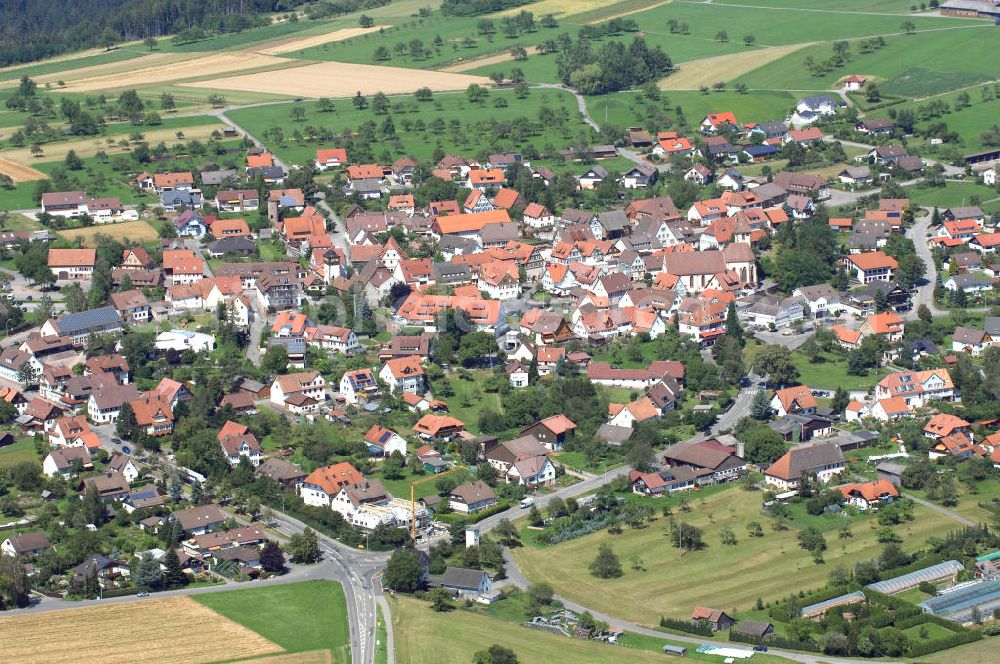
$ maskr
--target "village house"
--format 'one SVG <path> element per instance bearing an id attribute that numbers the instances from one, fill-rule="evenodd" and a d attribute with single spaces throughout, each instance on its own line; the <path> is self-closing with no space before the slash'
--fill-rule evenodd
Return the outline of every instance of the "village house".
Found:
<path id="1" fill-rule="evenodd" d="M 217 435 L 224 456 L 231 467 L 237 466 L 242 458 L 247 458 L 252 466 L 258 467 L 262 459 L 262 448 L 258 440 L 246 425 L 231 421 L 227 421 Z"/>
<path id="2" fill-rule="evenodd" d="M 96 261 L 96 249 L 60 249 L 50 248 L 48 254 L 48 266 L 58 281 L 75 281 L 88 280 L 92 277 Z"/>
<path id="3" fill-rule="evenodd" d="M 326 381 L 318 371 L 306 371 L 277 377 L 272 384 L 269 398 L 272 403 L 288 408 L 291 412 L 315 412 L 326 400 Z"/>
<path id="4" fill-rule="evenodd" d="M 803 385 L 798 385 L 775 391 L 771 401 L 771 407 L 779 418 L 791 414 L 811 415 L 815 414 L 817 405 L 815 399 L 808 387 Z"/>
<path id="5" fill-rule="evenodd" d="M 765 483 L 781 491 L 786 491 L 797 488 L 803 475 L 814 475 L 819 482 L 827 483 L 845 470 L 844 456 L 839 446 L 830 442 L 814 441 L 793 447 L 764 471 Z"/>
<path id="6" fill-rule="evenodd" d="M 484 482 L 475 480 L 455 487 L 449 494 L 449 504 L 453 511 L 463 514 L 472 514 L 491 507 L 496 504 L 497 500 L 496 494 L 491 487 Z"/>

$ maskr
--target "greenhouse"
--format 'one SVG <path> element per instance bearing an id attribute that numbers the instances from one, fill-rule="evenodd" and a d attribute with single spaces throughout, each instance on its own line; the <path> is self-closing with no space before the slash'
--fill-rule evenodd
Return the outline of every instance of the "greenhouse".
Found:
<path id="1" fill-rule="evenodd" d="M 801 617 L 810 618 L 821 615 L 831 608 L 864 601 L 865 597 L 861 591 L 856 591 L 806 606 L 801 609 Z"/>
<path id="2" fill-rule="evenodd" d="M 947 579 L 953 579 L 965 569 L 959 561 L 949 560 L 917 571 L 867 585 L 867 588 L 881 593 L 890 595 L 900 593 L 916 587 L 922 582 L 937 583 Z"/>
<path id="3" fill-rule="evenodd" d="M 994 609 L 1000 607 L 1000 581 L 984 581 L 971 584 L 926 600 L 918 604 L 920 608 L 929 613 L 962 623 L 973 622 L 973 610 L 978 609 L 980 616 L 991 616 Z"/>

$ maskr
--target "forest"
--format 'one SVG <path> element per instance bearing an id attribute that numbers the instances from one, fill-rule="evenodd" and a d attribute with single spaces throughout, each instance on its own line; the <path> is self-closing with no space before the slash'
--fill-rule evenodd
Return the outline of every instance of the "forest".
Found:
<path id="1" fill-rule="evenodd" d="M 136 40 L 179 32 L 194 27 L 207 30 L 234 32 L 258 26 L 267 20 L 263 13 L 289 10 L 304 4 L 305 0 L 7 0 L 0 4 L 0 66 L 32 61 L 86 48 L 111 46 L 122 41 Z"/>

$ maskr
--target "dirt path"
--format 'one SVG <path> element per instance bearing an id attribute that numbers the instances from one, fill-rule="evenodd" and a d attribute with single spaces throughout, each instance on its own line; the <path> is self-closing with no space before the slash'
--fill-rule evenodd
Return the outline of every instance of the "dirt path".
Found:
<path id="1" fill-rule="evenodd" d="M 459 73 L 490 65 L 503 63 L 513 60 L 512 54 L 508 51 L 502 53 L 476 58 L 443 68 L 437 71 L 451 73 Z M 529 47 L 527 50 L 530 55 L 537 55 L 538 51 L 537 47 Z"/>
<path id="2" fill-rule="evenodd" d="M 368 28 L 346 28 L 323 34 L 297 38 L 289 38 L 275 41 L 249 48 L 247 51 L 268 55 L 281 55 L 329 43 L 345 40 L 379 30 L 387 26 L 373 26 Z"/>

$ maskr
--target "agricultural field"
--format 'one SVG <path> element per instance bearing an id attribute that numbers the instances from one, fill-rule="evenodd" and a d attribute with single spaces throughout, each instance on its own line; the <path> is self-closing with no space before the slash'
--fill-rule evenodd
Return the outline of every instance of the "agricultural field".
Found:
<path id="1" fill-rule="evenodd" d="M 196 597 L 197 603 L 252 632 L 289 653 L 324 651 L 336 662 L 349 662 L 349 640 L 346 602 L 341 585 L 333 581 L 319 580 L 258 588 L 205 594 Z"/>
<path id="2" fill-rule="evenodd" d="M 860 74 L 886 83 L 885 93 L 894 90 L 911 98 L 932 96 L 979 82 L 1000 78 L 1000 63 L 995 58 L 966 58 L 967 46 L 971 41 L 987 51 L 1000 48 L 1000 31 L 990 24 L 960 19 L 959 27 L 915 34 L 885 37 L 885 47 L 867 54 L 861 54 L 856 46 L 852 44 L 850 61 L 844 66 L 821 76 L 813 76 L 804 64 L 809 57 L 820 63 L 832 55 L 831 44 L 825 43 L 810 46 L 737 78 L 736 82 L 745 84 L 752 89 L 829 90 L 842 76 Z"/>
<path id="3" fill-rule="evenodd" d="M 815 565 L 809 553 L 798 547 L 796 525 L 784 531 L 774 531 L 759 510 L 760 494 L 747 494 L 735 486 L 700 497 L 696 493 L 688 496 L 692 511 L 685 514 L 674 509 L 674 517 L 701 529 L 706 546 L 702 551 L 684 553 L 671 546 L 665 535 L 666 521 L 662 516 L 640 529 L 627 529 L 620 536 L 601 532 L 547 547 L 526 546 L 512 551 L 520 569 L 530 581 L 551 583 L 559 595 L 588 606 L 602 606 L 610 596 L 616 597 L 615 615 L 639 624 L 656 625 L 661 615 L 685 617 L 696 604 L 749 610 L 759 596 L 770 602 L 787 595 L 790 589 L 811 589 L 823 586 L 831 569 L 842 564 L 850 568 L 857 562 L 874 557 L 880 548 L 875 539 L 875 525 L 859 517 L 852 522 L 853 538 L 838 539 L 838 523 L 814 522 L 825 534 L 828 546 L 824 565 Z M 906 550 L 922 548 L 928 537 L 946 532 L 958 524 L 931 510 L 916 505 L 913 521 L 896 528 Z M 621 578 L 608 580 L 594 578 L 587 570 L 601 543 L 609 543 L 622 562 L 625 573 Z M 719 533 L 723 527 L 730 527 L 739 540 L 735 546 L 720 545 Z M 756 520 L 764 524 L 764 537 L 748 538 L 745 524 Z M 631 567 L 637 559 L 645 569 L 638 572 Z M 664 504 L 663 498 L 651 502 L 657 510 Z"/>
<path id="4" fill-rule="evenodd" d="M 136 605 L 127 603 L 7 617 L 0 621 L 0 640 L 3 644 L 4 659 L 25 664 L 52 664 L 78 662 L 82 652 L 102 663 L 111 664 L 136 662 L 139 647 L 142 661 L 153 663 L 204 663 L 255 657 L 283 652 L 281 646 L 218 613 L 188 597 L 149 599 L 142 603 L 142 620 L 136 620 Z M 206 626 L 210 626 L 211 637 L 207 639 Z M 303 625 L 296 625 L 300 632 Z"/>
<path id="5" fill-rule="evenodd" d="M 188 83 L 187 87 L 226 91 L 231 90 L 258 93 L 280 94 L 292 91 L 304 97 L 348 97 L 359 91 L 366 95 L 381 91 L 390 94 L 413 92 L 422 87 L 429 87 L 434 90 L 461 90 L 473 83 L 484 84 L 488 82 L 485 78 L 467 75 L 438 72 L 427 72 L 415 77 L 410 70 L 394 67 L 383 67 L 365 64 L 317 63 L 293 68 L 282 72 L 279 77 L 270 71 L 243 74 Z M 256 56 L 269 59 L 274 56 Z"/>
<path id="6" fill-rule="evenodd" d="M 120 241 L 129 240 L 136 243 L 143 244 L 158 239 L 158 233 L 148 222 L 140 220 L 129 222 L 99 225 L 83 228 L 58 231 L 57 235 L 71 241 L 76 242 L 82 238 L 82 244 L 86 247 L 95 247 L 97 235 L 106 235 Z"/>
<path id="7" fill-rule="evenodd" d="M 541 108 L 546 107 L 567 118 L 567 125 L 572 127 L 571 139 L 584 126 L 571 93 L 559 90 L 532 90 L 525 99 L 517 99 L 513 91 L 491 91 L 483 106 L 471 103 L 464 94 L 435 94 L 431 102 L 417 102 L 413 96 L 390 97 L 392 108 L 386 116 L 374 115 L 370 109 L 357 110 L 348 100 L 337 100 L 332 112 L 319 112 L 313 103 L 308 102 L 301 104 L 307 114 L 301 123 L 290 120 L 292 105 L 276 104 L 232 111 L 226 115 L 253 135 L 263 139 L 265 133 L 276 127 L 281 129 L 284 139 L 281 143 L 271 142 L 271 147 L 278 156 L 291 163 L 302 164 L 315 158 L 315 149 L 327 146 L 322 142 L 296 141 L 291 137 L 297 128 L 303 135 L 310 126 L 339 135 L 346 131 L 357 131 L 365 122 L 372 121 L 381 126 L 387 118 L 392 117 L 401 146 L 396 154 L 408 154 L 418 160 L 428 160 L 438 145 L 445 151 L 479 154 L 494 138 L 469 129 L 471 123 L 494 119 L 498 121 L 512 121 L 517 118 L 526 117 L 536 122 Z M 547 143 L 562 146 L 567 141 L 559 127 L 543 126 L 539 135 L 524 138 L 542 150 Z M 436 134 L 431 126 L 439 120 L 448 128 Z M 462 130 L 457 136 L 451 129 L 451 122 L 461 122 Z M 429 129 L 421 131 L 413 126 L 418 119 Z M 505 107 L 495 105 L 500 98 L 507 102 Z"/>
<path id="8" fill-rule="evenodd" d="M 699 59 L 679 65 L 679 71 L 661 80 L 660 87 L 665 90 L 695 90 L 705 86 L 710 86 L 720 81 L 725 82 L 766 65 L 803 48 L 807 44 L 794 44 L 786 46 L 777 46 L 759 50 Z"/>

